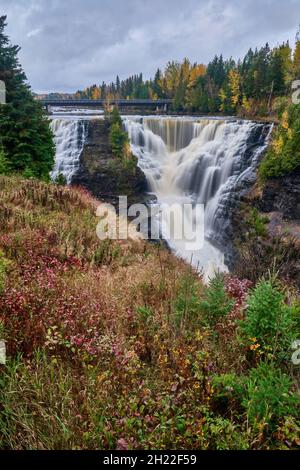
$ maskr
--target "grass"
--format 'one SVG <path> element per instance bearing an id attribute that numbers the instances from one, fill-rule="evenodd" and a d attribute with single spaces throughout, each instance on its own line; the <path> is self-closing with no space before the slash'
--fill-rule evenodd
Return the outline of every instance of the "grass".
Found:
<path id="1" fill-rule="evenodd" d="M 241 334 L 240 319 L 247 323 L 247 300 L 260 287 L 246 280 L 220 276 L 207 287 L 191 268 L 164 249 L 141 240 L 99 241 L 96 235 L 96 201 L 83 190 L 16 178 L 0 177 L 1 230 L 0 239 L 0 270 L 1 276 L 0 311 L 1 334 L 6 341 L 8 361 L 0 370 L 0 449 L 256 449 L 285 448 L 287 439 L 293 448 L 297 448 L 299 397 L 299 370 L 288 363 L 273 358 L 274 368 L 286 377 L 283 402 L 274 397 L 256 409 L 253 405 L 259 396 L 267 400 L 265 391 L 275 383 L 274 374 L 266 385 L 254 371 L 269 358 L 260 354 L 259 347 Z M 296 296 L 285 288 L 282 294 L 282 304 L 296 304 Z M 237 392 L 233 386 L 236 377 L 242 378 Z M 297 316 L 297 307 L 289 309 Z"/>

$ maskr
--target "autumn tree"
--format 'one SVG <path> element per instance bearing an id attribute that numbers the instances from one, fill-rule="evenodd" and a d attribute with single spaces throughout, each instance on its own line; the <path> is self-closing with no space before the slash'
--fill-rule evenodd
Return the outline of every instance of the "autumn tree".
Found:
<path id="1" fill-rule="evenodd" d="M 149 98 L 155 100 L 161 98 L 169 98 L 173 100 L 173 108 L 177 111 L 190 111 L 206 113 L 213 113 L 217 112 L 230 113 L 241 112 L 247 115 L 266 114 L 273 108 L 277 109 L 280 99 L 287 94 L 292 80 L 300 77 L 300 32 L 297 37 L 295 51 L 293 57 L 289 43 L 284 43 L 272 49 L 267 44 L 259 49 L 249 49 L 244 58 L 236 62 L 233 58 L 225 60 L 222 55 L 216 56 L 207 65 L 192 63 L 185 57 L 182 62 L 169 60 L 163 72 L 158 68 L 153 79 L 144 80 L 142 74 L 135 74 L 122 81 L 117 75 L 116 81 L 109 84 L 103 83 L 99 89 L 101 97 L 108 100 L 115 98 L 131 99 L 135 98 L 144 99 Z M 99 95 L 95 85 L 82 92 L 82 96 L 97 99 Z"/>
<path id="2" fill-rule="evenodd" d="M 300 79 L 300 29 L 296 36 L 296 41 L 294 53 L 293 58 L 293 78 L 296 79 Z"/>
<path id="3" fill-rule="evenodd" d="M 228 75 L 229 83 L 230 95 L 231 105 L 234 111 L 235 109 L 236 111 L 238 104 L 239 106 L 241 95 L 240 84 L 241 80 L 240 76 L 237 70 L 231 69 L 233 70 L 230 70 Z"/>
<path id="4" fill-rule="evenodd" d="M 101 89 L 98 87 L 96 85 L 92 91 L 92 95 L 91 96 L 92 100 L 99 100 L 101 97 Z"/>

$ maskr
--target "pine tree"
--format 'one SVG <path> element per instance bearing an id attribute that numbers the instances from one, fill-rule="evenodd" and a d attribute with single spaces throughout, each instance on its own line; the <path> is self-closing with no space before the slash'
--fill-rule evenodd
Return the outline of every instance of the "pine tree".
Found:
<path id="1" fill-rule="evenodd" d="M 111 123 L 114 124 L 118 124 L 121 129 L 122 127 L 122 121 L 120 113 L 117 107 L 115 106 L 113 109 L 111 119 Z"/>
<path id="2" fill-rule="evenodd" d="M 162 98 L 163 96 L 163 92 L 161 84 L 162 74 L 160 69 L 159 68 L 156 72 L 154 79 L 154 81 L 152 85 L 152 89 L 157 98 Z"/>
<path id="3" fill-rule="evenodd" d="M 0 133 L 2 140 L 4 153 L 10 168 L 14 172 L 29 173 L 36 177 L 44 179 L 49 179 L 49 174 L 53 166 L 55 149 L 54 148 L 53 137 L 49 127 L 49 123 L 40 104 L 35 100 L 29 86 L 28 87 L 26 76 L 21 67 L 18 60 L 19 46 L 11 45 L 9 40 L 4 32 L 6 25 L 6 16 L 0 16 L 0 80 L 4 80 L 6 87 L 6 105 L 0 105 Z"/>
<path id="4" fill-rule="evenodd" d="M 120 79 L 118 75 L 117 74 L 116 81 L 116 90 L 119 96 L 120 92 Z"/>
<path id="5" fill-rule="evenodd" d="M 256 50 L 256 57 L 254 63 L 253 62 L 254 68 L 254 98 L 258 99 L 266 97 L 269 91 L 270 87 L 270 82 L 268 74 L 270 61 L 270 48 L 267 42 L 266 46 L 261 48 L 258 52 Z"/>

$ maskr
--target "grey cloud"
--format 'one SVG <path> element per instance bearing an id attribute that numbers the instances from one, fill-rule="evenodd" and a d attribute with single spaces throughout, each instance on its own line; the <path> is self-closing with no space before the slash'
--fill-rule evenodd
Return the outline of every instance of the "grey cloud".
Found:
<path id="1" fill-rule="evenodd" d="M 118 73 L 123 78 L 131 74 L 143 72 L 146 78 L 153 75 L 157 67 L 163 67 L 168 60 L 188 57 L 193 61 L 207 63 L 215 53 L 237 58 L 243 55 L 249 47 L 261 46 L 268 41 L 273 45 L 287 39 L 293 42 L 300 18 L 300 5 L 298 0 L 242 0 L 83 0 L 13 0 L 1 0 L 2 12 L 8 15 L 8 32 L 13 43 L 21 44 L 20 60 L 35 91 L 73 91 L 93 83 L 113 80 Z"/>

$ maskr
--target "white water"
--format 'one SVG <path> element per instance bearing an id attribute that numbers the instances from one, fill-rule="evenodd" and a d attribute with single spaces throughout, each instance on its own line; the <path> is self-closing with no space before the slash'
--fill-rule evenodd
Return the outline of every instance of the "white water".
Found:
<path id="1" fill-rule="evenodd" d="M 223 258 L 226 251 L 226 238 L 224 234 L 228 228 L 230 209 L 238 193 L 253 177 L 259 157 L 267 143 L 267 138 L 261 136 L 262 125 L 248 121 L 238 121 L 233 119 L 173 118 L 159 116 L 151 117 L 138 117 L 124 116 L 123 121 L 130 138 L 133 153 L 139 158 L 139 165 L 146 175 L 150 190 L 156 197 L 161 219 L 160 224 L 161 236 L 165 238 L 172 250 L 180 257 L 186 260 L 203 272 L 206 279 L 214 274 L 217 270 L 228 271 Z M 56 150 L 55 166 L 51 175 L 54 180 L 61 172 L 65 177 L 69 185 L 72 181 L 72 177 L 80 167 L 80 156 L 84 147 L 89 117 L 66 115 L 53 116 L 51 126 L 55 136 Z M 193 203 L 194 211 L 184 222 L 191 232 L 195 225 L 199 233 L 203 225 L 201 216 L 194 209 L 197 203 L 205 205 L 204 244 L 192 250 L 186 248 L 188 240 L 183 238 L 169 236 L 171 224 L 175 234 L 183 223 L 178 215 L 181 207 L 187 203 Z M 168 208 L 175 203 L 179 206 L 174 220 L 170 224 Z M 255 149 L 251 152 L 251 146 L 254 141 Z M 259 135 L 252 139 L 257 129 Z"/>
<path id="2" fill-rule="evenodd" d="M 105 112 L 101 109 L 89 108 L 91 109 L 83 108 L 78 108 L 74 107 L 70 108 L 66 107 L 56 107 L 52 106 L 54 107 L 50 107 L 49 111 L 55 116 L 73 117 L 80 116 L 84 116 L 88 117 L 89 116 L 94 117 L 103 116 Z"/>
<path id="3" fill-rule="evenodd" d="M 60 118 L 54 118 L 51 122 L 51 128 L 54 134 L 54 138 L 56 147 L 56 151 L 55 164 L 51 176 L 54 181 L 60 173 L 65 177 L 68 184 L 72 182 L 72 177 L 78 169 L 80 164 L 80 156 L 84 147 L 86 130 L 85 122 L 83 120 Z"/>
<path id="4" fill-rule="evenodd" d="M 216 271 L 228 271 L 224 261 L 225 246 L 217 247 L 210 242 L 219 228 L 220 222 L 219 218 L 220 206 L 228 203 L 240 178 L 256 165 L 258 151 L 246 165 L 241 163 L 247 149 L 247 141 L 257 126 L 254 122 L 214 119 L 168 118 L 133 118 L 127 117 L 124 122 L 130 137 L 133 153 L 138 157 L 140 166 L 147 178 L 151 192 L 155 195 L 162 214 L 162 236 L 168 222 L 164 215 L 168 207 L 176 202 L 181 206 L 187 202 L 205 204 L 205 222 L 204 226 L 205 238 L 204 245 L 195 250 L 186 250 L 187 240 L 167 239 L 169 245 L 177 255 L 190 262 L 204 273 L 205 278 L 211 277 Z M 194 211 L 190 224 L 195 223 L 198 228 L 201 222 Z M 263 150 L 263 145 L 258 152 Z"/>

